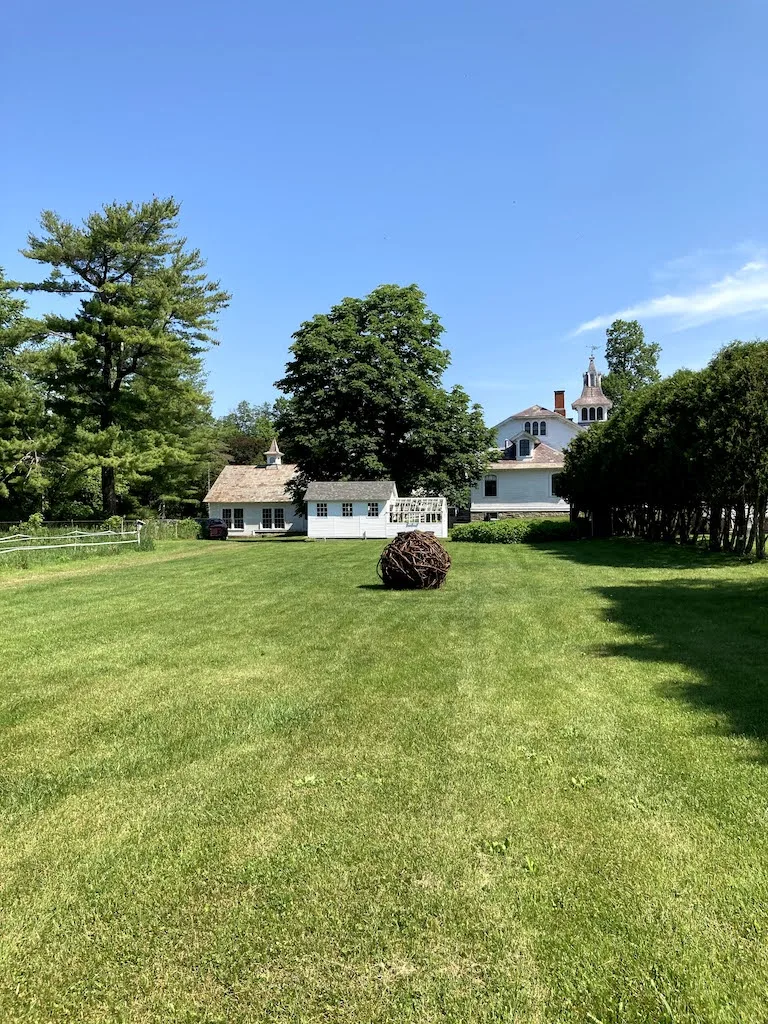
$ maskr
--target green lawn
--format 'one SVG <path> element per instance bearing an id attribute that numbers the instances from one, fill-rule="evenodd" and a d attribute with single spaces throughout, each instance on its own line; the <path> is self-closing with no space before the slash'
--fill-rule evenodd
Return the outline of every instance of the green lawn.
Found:
<path id="1" fill-rule="evenodd" d="M 768 668 L 768 569 L 643 544 L 582 542 L 542 548 L 452 544 L 453 568 L 441 592 L 390 593 L 376 586 L 376 543 L 188 544 L 160 544 L 155 552 L 0 578 L 0 809 L 0 1017 L 1 1021 L 278 1022 L 675 1022 L 758 1024 L 768 1019 Z"/>

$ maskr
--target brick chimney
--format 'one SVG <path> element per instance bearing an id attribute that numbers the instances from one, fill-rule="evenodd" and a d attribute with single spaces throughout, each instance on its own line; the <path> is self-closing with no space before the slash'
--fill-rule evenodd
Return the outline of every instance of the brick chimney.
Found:
<path id="1" fill-rule="evenodd" d="M 560 415 L 566 418 L 565 398 L 565 394 L 564 390 L 554 390 L 554 411 Z"/>

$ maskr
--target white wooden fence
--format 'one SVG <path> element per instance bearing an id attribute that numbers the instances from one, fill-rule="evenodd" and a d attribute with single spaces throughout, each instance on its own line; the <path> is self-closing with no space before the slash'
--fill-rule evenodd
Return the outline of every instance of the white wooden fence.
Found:
<path id="1" fill-rule="evenodd" d="M 46 537 L 42 534 L 16 534 L 0 539 L 0 555 L 13 552 L 47 550 L 69 548 L 78 549 L 87 547 L 110 546 L 121 544 L 140 545 L 142 524 L 137 524 L 135 530 L 123 531 L 106 530 L 96 531 L 82 531 L 76 530 L 63 534 L 56 534 Z"/>

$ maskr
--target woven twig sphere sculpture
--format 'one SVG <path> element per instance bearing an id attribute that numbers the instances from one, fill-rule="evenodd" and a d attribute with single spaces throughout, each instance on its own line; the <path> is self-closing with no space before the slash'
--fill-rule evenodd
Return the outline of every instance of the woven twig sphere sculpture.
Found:
<path id="1" fill-rule="evenodd" d="M 399 533 L 383 551 L 377 565 L 378 573 L 385 586 L 394 589 L 437 589 L 443 585 L 451 563 L 449 554 L 432 533 L 414 530 L 409 532 Z"/>

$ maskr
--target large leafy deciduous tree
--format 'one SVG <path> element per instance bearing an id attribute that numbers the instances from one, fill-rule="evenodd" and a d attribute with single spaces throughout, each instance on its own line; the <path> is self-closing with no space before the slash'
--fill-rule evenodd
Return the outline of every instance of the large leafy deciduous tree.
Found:
<path id="1" fill-rule="evenodd" d="M 242 400 L 233 410 L 217 420 L 219 435 L 232 463 L 236 465 L 251 465 L 263 463 L 265 459 L 264 455 L 274 437 L 275 432 L 273 407 L 267 402 L 257 406 Z"/>
<path id="2" fill-rule="evenodd" d="M 199 473 L 200 443 L 190 426 L 208 414 L 209 400 L 202 377 L 201 352 L 213 343 L 214 315 L 229 303 L 229 295 L 206 277 L 200 251 L 186 248 L 186 239 L 177 235 L 178 202 L 170 198 L 141 203 L 110 203 L 76 226 L 48 210 L 41 217 L 42 235 L 30 234 L 24 256 L 53 268 L 45 281 L 19 287 L 66 296 L 83 296 L 71 314 L 49 314 L 40 321 L 34 373 L 48 392 L 51 412 L 68 426 L 70 451 L 82 470 L 95 466 L 100 472 L 102 511 L 108 515 L 115 513 L 121 496 L 131 487 L 147 486 L 154 478 L 156 491 L 163 492 L 162 476 L 170 482 L 174 495 L 185 488 L 179 477 Z"/>
<path id="3" fill-rule="evenodd" d="M 608 370 L 602 381 L 604 393 L 614 402 L 614 412 L 618 409 L 626 397 L 646 386 L 660 380 L 660 374 L 657 367 L 658 358 L 661 350 L 657 343 L 646 342 L 643 329 L 638 321 L 615 320 L 606 331 L 606 344 L 605 353 Z"/>
<path id="4" fill-rule="evenodd" d="M 436 314 L 427 308 L 424 295 L 417 286 L 383 285 L 364 298 L 345 298 L 327 313 L 317 315 L 297 329 L 285 375 L 275 386 L 289 397 L 278 404 L 277 426 L 282 445 L 299 466 L 302 482 L 311 479 L 394 479 L 402 495 L 417 489 L 446 494 L 451 503 L 465 500 L 468 485 L 484 472 L 494 435 L 485 427 L 479 405 L 470 406 L 468 395 L 458 386 L 446 391 L 441 380 L 451 356 L 439 343 L 443 328 Z"/>

